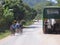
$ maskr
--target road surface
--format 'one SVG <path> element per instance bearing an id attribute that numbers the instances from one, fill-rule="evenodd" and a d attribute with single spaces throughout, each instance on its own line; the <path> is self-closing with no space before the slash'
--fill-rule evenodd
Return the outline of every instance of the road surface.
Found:
<path id="1" fill-rule="evenodd" d="M 58 35 L 54 34 L 43 34 L 42 23 L 41 19 L 39 22 L 35 22 L 35 23 L 31 25 L 26 28 L 23 29 L 23 34 L 22 35 L 14 36 L 9 36 L 1 40 L 0 41 L 0 45 L 60 45 L 60 35 L 56 34 Z"/>

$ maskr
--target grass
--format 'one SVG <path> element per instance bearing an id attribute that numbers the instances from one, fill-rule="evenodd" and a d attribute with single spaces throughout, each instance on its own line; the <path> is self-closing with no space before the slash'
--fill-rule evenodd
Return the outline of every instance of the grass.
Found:
<path id="1" fill-rule="evenodd" d="M 10 33 L 7 29 L 6 32 L 2 33 L 0 33 L 0 39 L 2 39 L 8 36 L 9 34 L 10 36 Z"/>

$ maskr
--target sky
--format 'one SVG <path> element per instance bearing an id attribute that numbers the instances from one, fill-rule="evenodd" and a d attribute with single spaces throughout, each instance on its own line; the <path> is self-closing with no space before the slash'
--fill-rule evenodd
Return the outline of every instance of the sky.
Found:
<path id="1" fill-rule="evenodd" d="M 55 0 L 51 0 L 56 3 L 58 2 Z"/>
<path id="2" fill-rule="evenodd" d="M 55 0 L 47 0 L 50 1 L 57 3 L 57 1 Z"/>

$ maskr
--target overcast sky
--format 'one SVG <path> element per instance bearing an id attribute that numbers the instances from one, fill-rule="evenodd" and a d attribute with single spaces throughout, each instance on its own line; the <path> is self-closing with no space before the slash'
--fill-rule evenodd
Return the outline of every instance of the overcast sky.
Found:
<path id="1" fill-rule="evenodd" d="M 58 2 L 55 0 L 51 0 L 56 3 Z"/>
<path id="2" fill-rule="evenodd" d="M 55 0 L 47 0 L 50 1 L 57 3 L 57 1 Z"/>

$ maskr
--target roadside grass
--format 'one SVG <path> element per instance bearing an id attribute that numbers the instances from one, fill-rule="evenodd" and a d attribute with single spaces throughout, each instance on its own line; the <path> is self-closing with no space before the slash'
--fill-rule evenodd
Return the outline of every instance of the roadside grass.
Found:
<path id="1" fill-rule="evenodd" d="M 11 34 L 9 30 L 7 30 L 3 33 L 2 31 L 0 34 L 0 39 L 2 39 L 6 37 Z"/>

